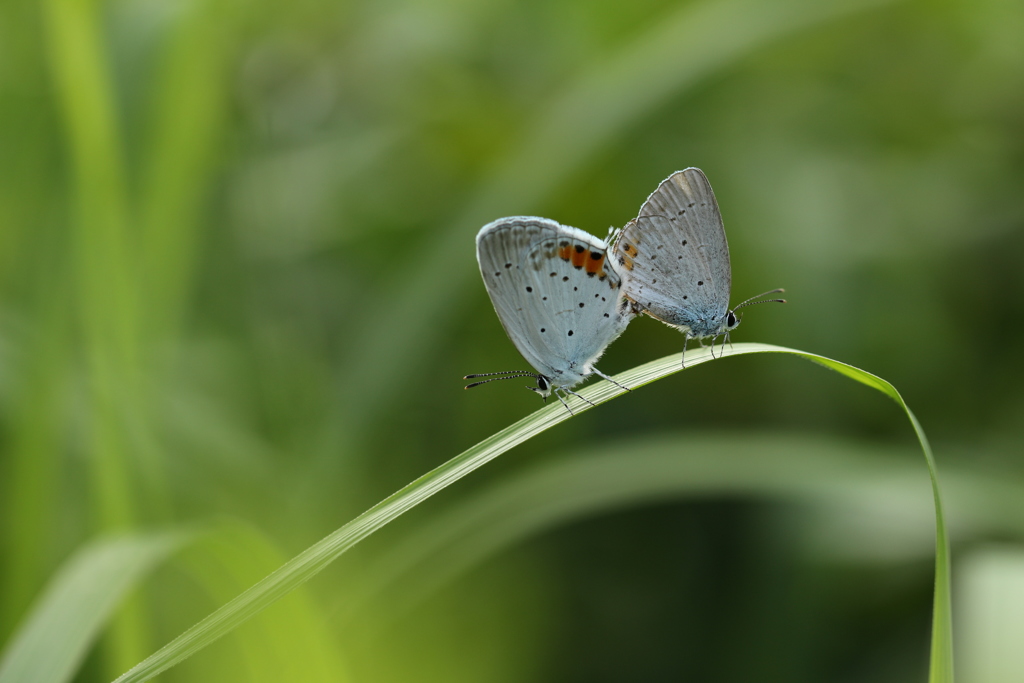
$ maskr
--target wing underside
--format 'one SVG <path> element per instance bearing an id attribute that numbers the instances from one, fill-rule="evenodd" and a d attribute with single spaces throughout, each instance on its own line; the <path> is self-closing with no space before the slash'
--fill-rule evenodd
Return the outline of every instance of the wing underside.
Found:
<path id="1" fill-rule="evenodd" d="M 711 325 L 711 319 L 720 319 L 727 313 L 731 287 L 731 270 L 728 247 L 720 211 L 708 180 L 699 169 L 691 168 L 675 173 L 661 183 L 643 205 L 637 218 L 621 230 L 613 247 L 614 257 L 624 279 L 623 286 L 625 294 L 655 317 L 677 326 L 698 329 Z"/>
<path id="2" fill-rule="evenodd" d="M 618 306 L 621 296 L 619 275 L 608 262 L 605 242 L 584 232 L 543 218 L 513 217 L 496 221 L 482 228 L 477 239 L 477 254 L 484 282 L 499 318 L 513 344 L 534 368 L 558 386 L 571 386 L 585 376 L 606 347 L 625 328 L 629 313 Z"/>

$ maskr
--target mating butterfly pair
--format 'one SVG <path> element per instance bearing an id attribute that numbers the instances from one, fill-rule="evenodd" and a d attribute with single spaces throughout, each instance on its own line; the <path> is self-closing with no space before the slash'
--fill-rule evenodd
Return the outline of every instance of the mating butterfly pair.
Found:
<path id="1" fill-rule="evenodd" d="M 778 288 L 730 308 L 731 270 L 728 247 L 720 211 L 706 176 L 698 168 L 689 168 L 667 177 L 642 205 L 639 215 L 606 242 L 583 231 L 540 217 L 507 217 L 485 225 L 477 235 L 477 256 L 485 286 L 506 333 L 536 372 L 516 371 L 470 375 L 466 379 L 489 377 L 466 388 L 501 379 L 532 377 L 538 386 L 528 387 L 546 399 L 553 393 L 569 411 L 568 394 L 582 397 L 571 389 L 593 373 L 615 383 L 594 366 L 608 345 L 620 335 L 634 316 L 643 312 L 684 332 L 685 341 L 726 335 L 741 322 L 734 313 L 743 306 L 770 301 L 760 297 L 784 291 Z"/>

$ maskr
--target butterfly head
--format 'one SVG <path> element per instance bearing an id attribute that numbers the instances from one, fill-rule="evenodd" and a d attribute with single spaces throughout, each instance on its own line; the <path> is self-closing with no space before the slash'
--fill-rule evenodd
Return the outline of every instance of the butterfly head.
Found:
<path id="1" fill-rule="evenodd" d="M 780 288 L 760 294 L 745 301 L 728 311 L 723 322 L 720 334 L 726 334 L 736 328 L 741 323 L 741 318 L 736 315 L 736 311 L 746 306 L 769 302 L 786 303 L 785 299 L 763 299 L 761 298 L 772 294 L 781 293 L 786 290 Z"/>
<path id="2" fill-rule="evenodd" d="M 724 332 L 726 333 L 730 332 L 737 327 L 742 319 L 735 315 L 734 311 L 730 310 L 727 314 L 724 321 Z"/>
<path id="3" fill-rule="evenodd" d="M 549 379 L 544 376 L 539 374 L 535 376 L 537 387 L 530 386 L 525 387 L 537 393 L 545 400 L 551 395 L 553 389 Z"/>

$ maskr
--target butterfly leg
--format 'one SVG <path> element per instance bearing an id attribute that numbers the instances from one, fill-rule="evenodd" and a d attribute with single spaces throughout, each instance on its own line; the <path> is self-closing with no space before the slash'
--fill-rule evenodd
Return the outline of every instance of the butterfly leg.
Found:
<path id="1" fill-rule="evenodd" d="M 617 382 L 611 377 L 605 374 L 596 368 L 592 367 L 591 370 L 596 374 L 602 378 L 627 391 L 632 391 L 629 388 Z"/>
<path id="2" fill-rule="evenodd" d="M 567 403 L 558 392 L 560 390 L 556 389 L 552 392 L 554 394 L 570 414 L 571 415 L 575 415 L 571 409 Z"/>
<path id="3" fill-rule="evenodd" d="M 687 333 L 684 333 L 684 346 L 681 358 L 681 367 L 685 370 L 685 355 L 688 342 L 690 337 Z"/>
<path id="4" fill-rule="evenodd" d="M 581 395 L 567 388 L 562 387 L 562 390 L 579 398 L 593 407 L 596 407 L 596 405 Z"/>

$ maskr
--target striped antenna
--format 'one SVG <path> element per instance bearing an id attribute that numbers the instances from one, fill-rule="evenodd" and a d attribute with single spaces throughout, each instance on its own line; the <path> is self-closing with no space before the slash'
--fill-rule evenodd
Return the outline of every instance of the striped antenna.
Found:
<path id="1" fill-rule="evenodd" d="M 772 299 L 756 300 L 766 296 L 778 293 L 783 293 L 785 290 L 781 288 L 777 288 L 752 297 L 746 300 L 732 309 L 732 312 L 749 305 L 772 302 L 782 303 L 786 303 L 786 299 Z"/>
<path id="2" fill-rule="evenodd" d="M 527 371 L 505 371 L 501 372 L 465 375 L 463 379 L 472 379 L 484 377 L 488 377 L 492 378 L 481 381 L 472 383 L 464 387 L 467 389 L 491 382 L 496 381 L 521 377 L 529 377 L 537 379 L 541 376 Z"/>

